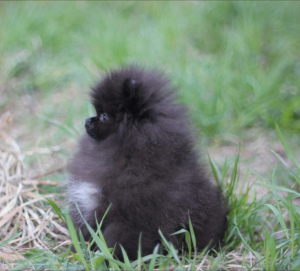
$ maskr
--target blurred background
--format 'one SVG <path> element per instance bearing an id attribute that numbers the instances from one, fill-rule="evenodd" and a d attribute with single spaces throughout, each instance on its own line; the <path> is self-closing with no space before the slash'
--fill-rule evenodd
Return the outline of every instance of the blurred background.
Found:
<path id="1" fill-rule="evenodd" d="M 173 268 L 179 258 L 182 262 L 181 269 L 192 268 L 201 261 L 199 268 L 241 270 L 299 270 L 299 252 L 300 132 L 300 1 L 139 1 L 0 1 L 0 270 L 10 270 L 14 265 L 8 261 L 23 258 L 17 271 L 27 266 L 31 270 L 86 270 L 80 259 L 65 252 L 70 240 L 63 213 L 67 212 L 65 192 L 61 185 L 66 176 L 66 166 L 76 147 L 76 143 L 84 131 L 85 118 L 94 114 L 88 95 L 91 86 L 109 69 L 132 63 L 164 71 L 178 89 L 178 101 L 188 106 L 204 161 L 212 178 L 222 185 L 223 194 L 229 197 L 231 209 L 226 247 L 209 259 L 208 268 L 201 266 L 208 255 L 187 262 L 183 256 L 163 260 L 162 266 Z M 88 263 L 100 265 L 104 259 L 93 254 L 85 253 Z M 138 261 L 132 268 L 141 269 Z"/>
<path id="2" fill-rule="evenodd" d="M 233 152 L 225 146 L 234 145 L 235 149 L 242 142 L 248 152 L 262 148 L 279 140 L 274 127 L 276 122 L 292 146 L 298 146 L 300 127 L 300 2 L 235 2 L 225 1 L 213 2 L 207 1 L 183 2 L 95 2 L 85 1 L 57 2 L 38 1 L 34 2 L 0 2 L 0 113 L 11 121 L 6 127 L 24 150 L 30 153 L 38 149 L 42 154 L 45 147 L 65 162 L 74 147 L 74 143 L 84 131 L 84 119 L 94 113 L 88 102 L 88 92 L 99 76 L 109 69 L 132 63 L 157 68 L 167 73 L 178 90 L 179 101 L 185 103 L 188 107 L 201 143 L 213 147 L 211 152 L 223 156 Z M 253 147 L 253 142 L 259 143 Z M 252 152 L 251 157 L 257 155 Z"/>

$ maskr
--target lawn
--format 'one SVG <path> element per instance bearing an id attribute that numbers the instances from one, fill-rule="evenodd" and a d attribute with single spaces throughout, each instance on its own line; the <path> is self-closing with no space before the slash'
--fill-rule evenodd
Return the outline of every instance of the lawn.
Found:
<path id="1" fill-rule="evenodd" d="M 95 2 L 91 1 L 57 2 L 38 1 L 32 2 L 0 2 L 0 238 L 0 268 L 6 270 L 82 270 L 86 269 L 105 270 L 108 263 L 112 269 L 153 269 L 196 270 L 214 269 L 237 270 L 300 270 L 300 138 L 300 2 L 279 2 L 198 1 L 192 2 Z M 113 260 L 111 254 L 100 234 L 93 239 L 103 249 L 91 253 L 85 244 L 77 240 L 68 217 L 61 185 L 67 174 L 65 167 L 76 146 L 76 142 L 84 131 L 83 121 L 94 112 L 88 101 L 88 90 L 106 70 L 132 63 L 158 68 L 166 72 L 178 90 L 178 101 L 184 103 L 189 109 L 204 161 L 212 176 L 222 187 L 231 207 L 224 243 L 219 251 L 179 254 L 168 242 L 164 244 L 169 253 L 163 257 L 155 250 L 152 255 L 132 263 Z M 70 230 L 72 241 L 76 243 L 77 254 L 70 252 L 70 237 L 67 228 Z M 191 247 L 193 238 L 186 233 L 186 239 Z"/>

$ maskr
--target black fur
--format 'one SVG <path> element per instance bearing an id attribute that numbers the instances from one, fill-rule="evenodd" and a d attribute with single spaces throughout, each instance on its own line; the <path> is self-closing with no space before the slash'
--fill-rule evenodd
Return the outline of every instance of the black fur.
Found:
<path id="1" fill-rule="evenodd" d="M 142 232 L 142 255 L 152 254 L 153 249 L 160 241 L 158 229 L 178 248 L 182 248 L 179 237 L 169 235 L 185 227 L 188 229 L 188 219 L 190 215 L 196 237 L 198 251 L 209 244 L 216 245 L 222 240 L 226 226 L 227 207 L 218 188 L 211 184 L 204 169 L 199 162 L 198 155 L 194 148 L 194 141 L 184 106 L 175 103 L 174 91 L 169 82 L 163 75 L 153 70 L 147 70 L 133 66 L 109 72 L 93 89 L 90 95 L 98 116 L 86 120 L 86 133 L 80 143 L 80 147 L 69 167 L 70 174 L 69 183 L 70 213 L 74 223 L 83 233 L 85 239 L 89 241 L 90 235 L 75 207 L 76 201 L 83 215 L 92 228 L 96 230 L 95 214 L 99 222 L 110 204 L 111 208 L 101 228 L 108 246 L 112 247 L 116 244 L 115 256 L 122 258 L 119 243 L 123 246 L 132 260 L 136 259 L 139 236 Z M 80 189 L 85 191 L 82 195 Z"/>

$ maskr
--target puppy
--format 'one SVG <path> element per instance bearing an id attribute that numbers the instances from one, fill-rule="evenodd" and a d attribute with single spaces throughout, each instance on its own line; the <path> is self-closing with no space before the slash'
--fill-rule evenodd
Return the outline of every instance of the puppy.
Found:
<path id="1" fill-rule="evenodd" d="M 69 180 L 68 185 L 71 217 L 78 230 L 82 231 L 85 240 L 89 240 L 91 236 L 82 218 L 96 231 L 97 227 L 96 221 L 100 221 L 109 206 L 111 207 L 102 225 L 102 232 L 109 247 L 115 247 L 115 257 L 122 259 L 120 244 L 124 247 L 130 260 L 136 260 L 140 233 L 142 236 L 142 255 L 151 254 L 155 246 L 161 242 L 158 230 L 180 250 L 183 246 L 179 235 L 170 235 L 183 228 L 189 229 L 189 216 L 192 222 L 197 242 L 198 251 L 209 245 L 214 246 L 222 240 L 226 226 L 227 207 L 218 188 L 211 184 L 204 169 L 200 164 L 189 122 L 186 115 L 186 111 L 182 105 L 175 103 L 174 89 L 164 75 L 154 70 L 148 70 L 135 66 L 112 70 L 92 89 L 91 99 L 97 115 L 85 120 L 86 133 L 80 141 L 79 148 L 69 167 Z"/>

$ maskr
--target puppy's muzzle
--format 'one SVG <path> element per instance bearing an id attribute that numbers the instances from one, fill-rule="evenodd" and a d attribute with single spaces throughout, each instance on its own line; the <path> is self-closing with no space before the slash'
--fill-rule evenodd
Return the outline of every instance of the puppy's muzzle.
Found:
<path id="1" fill-rule="evenodd" d="M 90 117 L 92 118 L 87 118 L 85 121 L 85 126 L 90 126 L 95 123 L 96 119 L 95 117 Z"/>

